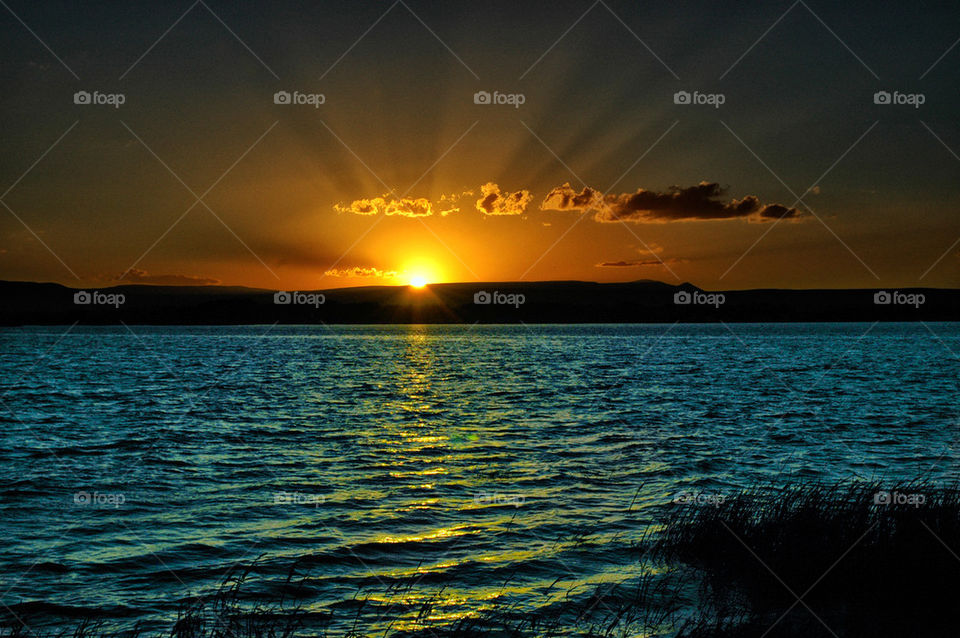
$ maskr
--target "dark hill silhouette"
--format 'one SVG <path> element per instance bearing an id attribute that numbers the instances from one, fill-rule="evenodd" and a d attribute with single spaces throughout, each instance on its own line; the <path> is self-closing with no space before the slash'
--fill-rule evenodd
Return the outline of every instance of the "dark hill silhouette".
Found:
<path id="1" fill-rule="evenodd" d="M 3 325 L 54 324 L 210 324 L 413 323 L 576 323 L 717 322 L 880 321 L 960 321 L 960 289 L 865 289 L 705 291 L 690 284 L 673 285 L 647 280 L 625 283 L 602 283 L 575 281 L 448 283 L 416 289 L 405 286 L 372 286 L 300 292 L 275 299 L 277 291 L 227 286 L 169 286 L 127 285 L 88 290 L 75 301 L 78 290 L 52 283 L 0 282 L 0 321 Z"/>

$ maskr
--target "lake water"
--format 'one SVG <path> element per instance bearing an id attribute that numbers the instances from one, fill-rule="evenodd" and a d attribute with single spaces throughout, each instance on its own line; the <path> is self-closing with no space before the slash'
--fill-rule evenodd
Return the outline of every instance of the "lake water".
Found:
<path id="1" fill-rule="evenodd" d="M 305 583 L 298 599 L 306 611 L 332 612 L 331 633 L 353 627 L 363 635 L 414 627 L 423 601 L 434 600 L 431 619 L 454 618 L 507 602 L 520 610 L 556 603 L 550 591 L 585 597 L 596 583 L 629 581 L 645 570 L 633 547 L 680 494 L 721 495 L 748 486 L 814 479 L 923 477 L 952 484 L 960 475 L 960 420 L 956 401 L 960 368 L 960 324 L 678 325 L 622 326 L 141 327 L 5 329 L 1 332 L 0 597 L 8 623 L 14 613 L 32 627 L 73 626 L 86 616 L 103 617 L 116 626 L 168 626 L 184 599 L 213 592 L 231 567 L 258 559 L 247 586 L 251 595 L 277 600 L 291 566 Z"/>

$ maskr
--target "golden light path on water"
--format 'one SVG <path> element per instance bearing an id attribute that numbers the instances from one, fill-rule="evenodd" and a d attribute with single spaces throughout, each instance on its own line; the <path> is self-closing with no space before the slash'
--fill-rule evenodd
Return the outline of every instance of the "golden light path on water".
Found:
<path id="1" fill-rule="evenodd" d="M 457 383 L 463 391 L 473 382 L 467 375 L 452 379 L 449 365 L 438 365 L 438 358 L 444 356 L 434 348 L 434 339 L 425 326 L 409 326 L 404 336 L 402 354 L 392 368 L 384 370 L 383 379 L 390 379 L 396 395 L 390 406 L 402 416 L 403 426 L 390 422 L 371 426 L 372 431 L 362 434 L 377 441 L 372 454 L 381 460 L 379 468 L 391 478 L 402 482 L 394 489 L 408 494 L 404 502 L 382 516 L 392 518 L 411 514 L 454 514 L 465 521 L 439 526 L 425 525 L 415 533 L 379 534 L 362 541 L 401 548 L 410 543 L 428 544 L 452 539 L 450 551 L 426 552 L 417 565 L 384 570 L 376 575 L 381 579 L 413 584 L 391 588 L 375 588 L 364 596 L 366 601 L 394 610 L 379 625 L 406 632 L 482 614 L 495 608 L 499 600 L 537 600 L 538 606 L 568 596 L 572 590 L 587 591 L 603 583 L 618 582 L 637 576 L 639 566 L 593 574 L 575 574 L 573 566 L 560 565 L 561 571 L 540 582 L 505 579 L 465 587 L 452 577 L 437 587 L 434 578 L 457 569 L 484 566 L 522 566 L 553 557 L 577 545 L 575 540 L 545 539 L 531 533 L 526 542 L 509 544 L 505 547 L 496 542 L 497 536 L 533 529 L 550 522 L 551 512 L 524 512 L 520 507 L 500 508 L 493 516 L 487 511 L 490 503 L 478 502 L 474 496 L 484 490 L 480 472 L 464 474 L 464 468 L 481 471 L 484 458 L 468 449 L 483 438 L 483 432 L 464 432 L 462 425 L 445 419 L 435 387 Z M 453 550 L 470 539 L 486 547 L 464 556 Z M 535 473 L 536 467 L 524 468 Z"/>

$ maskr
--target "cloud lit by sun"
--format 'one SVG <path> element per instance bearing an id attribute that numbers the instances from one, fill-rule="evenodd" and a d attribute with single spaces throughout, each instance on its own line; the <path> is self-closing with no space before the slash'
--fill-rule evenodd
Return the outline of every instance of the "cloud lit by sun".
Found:
<path id="1" fill-rule="evenodd" d="M 373 283 L 392 285 L 407 285 L 414 288 L 423 288 L 431 284 L 446 280 L 445 269 L 441 267 L 439 261 L 420 256 L 404 263 L 402 267 L 395 270 L 390 270 L 368 265 L 347 266 L 338 268 L 332 268 L 325 271 L 324 277 L 341 278 L 355 285 L 369 285 Z"/>

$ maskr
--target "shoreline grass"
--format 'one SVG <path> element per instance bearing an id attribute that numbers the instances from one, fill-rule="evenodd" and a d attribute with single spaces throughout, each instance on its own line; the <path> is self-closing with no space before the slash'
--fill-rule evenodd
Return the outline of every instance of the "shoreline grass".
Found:
<path id="1" fill-rule="evenodd" d="M 853 481 L 837 483 L 804 483 L 777 489 L 751 489 L 712 507 L 675 508 L 651 550 L 660 560 L 683 563 L 701 574 L 701 610 L 678 634 L 685 637 L 728 636 L 939 636 L 954 633 L 957 623 L 952 611 L 955 592 L 960 591 L 960 500 L 959 487 L 941 488 L 920 481 L 886 487 L 878 482 Z"/>

